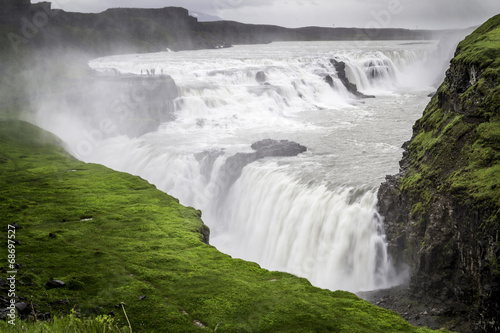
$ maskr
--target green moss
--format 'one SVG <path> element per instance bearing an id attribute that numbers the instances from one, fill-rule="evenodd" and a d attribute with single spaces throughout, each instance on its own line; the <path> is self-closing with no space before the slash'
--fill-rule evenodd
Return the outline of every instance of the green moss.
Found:
<path id="1" fill-rule="evenodd" d="M 477 29 L 458 45 L 457 51 L 457 55 L 451 62 L 462 62 L 469 65 L 476 64 L 479 70 L 493 65 L 493 67 L 498 67 L 498 60 L 500 57 L 500 28 L 500 15 L 496 15 L 480 27 Z"/>
<path id="2" fill-rule="evenodd" d="M 234 259 L 203 243 L 199 231 L 203 225 L 196 210 L 179 205 L 178 201 L 137 177 L 113 171 L 99 165 L 82 163 L 72 158 L 59 146 L 60 141 L 55 137 L 25 122 L 0 121 L 0 182 L 0 206 L 1 228 L 6 232 L 7 224 L 18 223 L 23 227 L 16 231 L 16 239 L 23 244 L 16 247 L 16 260 L 21 266 L 18 276 L 18 293 L 32 298 L 38 312 L 50 312 L 52 316 L 67 315 L 76 306 L 85 317 L 97 312 L 105 314 L 115 311 L 114 327 L 128 327 L 125 315 L 115 306 L 124 301 L 134 332 L 170 331 L 177 332 L 217 331 L 222 332 L 248 331 L 263 332 L 428 332 L 411 326 L 398 315 L 374 306 L 347 292 L 333 292 L 313 287 L 308 281 L 285 273 L 267 271 L 252 263 Z M 45 283 L 51 279 L 66 281 L 67 287 L 62 289 L 46 289 Z M 43 332 L 32 327 L 18 332 Z M 197 327 L 192 321 L 201 321 L 207 328 Z M 2 247 L 0 255 L 6 259 L 6 247 Z M 53 327 L 50 332 L 64 332 Z"/>
<path id="3" fill-rule="evenodd" d="M 421 202 L 418 202 L 412 206 L 412 212 L 411 212 L 413 216 L 416 216 L 421 214 L 425 212 L 425 204 Z"/>
<path id="4" fill-rule="evenodd" d="M 414 125 L 414 135 L 408 149 L 410 166 L 405 176 L 401 179 L 400 188 L 404 191 L 409 192 L 412 199 L 412 214 L 425 215 L 435 193 L 451 193 L 457 201 L 466 204 L 474 203 L 486 212 L 485 220 L 494 221 L 500 206 L 500 89 L 498 82 L 500 75 L 500 15 L 497 15 L 482 26 L 469 36 L 459 45 L 456 56 L 452 61 L 448 76 L 425 110 L 423 117 Z M 470 86 L 464 93 L 451 90 L 452 83 L 465 79 L 461 76 L 470 72 L 475 70 L 477 77 L 469 82 Z"/>

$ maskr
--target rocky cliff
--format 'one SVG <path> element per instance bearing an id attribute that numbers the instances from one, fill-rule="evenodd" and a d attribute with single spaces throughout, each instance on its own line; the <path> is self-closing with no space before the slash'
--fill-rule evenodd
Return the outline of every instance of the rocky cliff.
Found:
<path id="1" fill-rule="evenodd" d="M 500 219 L 500 15 L 496 15 L 459 44 L 444 81 L 426 108 L 422 117 L 414 126 L 411 140 L 403 145 L 404 151 L 399 174 L 389 177 L 379 190 L 379 210 L 384 217 L 390 251 L 398 266 L 410 265 L 411 273 L 411 292 L 417 297 L 425 296 L 446 306 L 441 316 L 462 317 L 468 321 L 470 331 L 500 332 L 500 245 L 499 241 Z"/>
<path id="2" fill-rule="evenodd" d="M 201 23 L 184 8 L 170 7 L 154 9 L 120 8 L 109 9 L 101 13 L 92 14 L 86 13 L 75 13 L 52 9 L 49 2 L 30 4 L 29 0 L 16 1 L 10 0 L 1 0 L 0 5 L 0 46 L 24 52 L 42 47 L 84 50 L 94 56 L 115 54 L 164 51 L 168 48 L 174 50 L 202 49 L 227 47 L 233 44 L 266 43 L 277 41 L 344 40 L 394 40 L 431 39 L 446 32 L 444 31 L 393 29 L 324 28 L 318 27 L 309 27 L 294 29 L 268 25 L 255 25 L 226 21 Z"/>

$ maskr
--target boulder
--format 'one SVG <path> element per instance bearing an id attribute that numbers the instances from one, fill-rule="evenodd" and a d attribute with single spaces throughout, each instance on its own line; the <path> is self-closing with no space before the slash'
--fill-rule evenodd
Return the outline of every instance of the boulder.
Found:
<path id="1" fill-rule="evenodd" d="M 264 83 L 268 80 L 267 79 L 265 72 L 261 71 L 260 71 L 258 72 L 257 72 L 255 77 L 256 81 L 260 84 L 266 84 Z"/>
<path id="2" fill-rule="evenodd" d="M 286 140 L 281 140 L 265 139 L 260 141 L 256 142 L 251 145 L 251 148 L 257 151 L 256 159 L 275 156 L 275 157 L 282 156 L 296 156 L 308 150 L 306 147 L 294 142 Z"/>
<path id="3" fill-rule="evenodd" d="M 29 312 L 29 305 L 27 303 L 23 302 L 18 302 L 14 304 L 19 313 L 25 313 Z"/>
<path id="4" fill-rule="evenodd" d="M 49 289 L 62 288 L 66 287 L 66 283 L 60 280 L 51 280 L 46 283 L 46 288 Z"/>

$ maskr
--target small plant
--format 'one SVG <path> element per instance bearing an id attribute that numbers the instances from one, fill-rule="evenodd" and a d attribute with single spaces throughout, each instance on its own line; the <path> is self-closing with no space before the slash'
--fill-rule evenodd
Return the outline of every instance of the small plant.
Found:
<path id="1" fill-rule="evenodd" d="M 128 323 L 130 331 L 130 333 L 132 333 L 132 329 L 131 324 L 128 317 L 126 312 L 125 309 L 125 305 L 124 307 L 125 303 L 123 302 L 120 303 L 121 306 L 123 311 Z"/>

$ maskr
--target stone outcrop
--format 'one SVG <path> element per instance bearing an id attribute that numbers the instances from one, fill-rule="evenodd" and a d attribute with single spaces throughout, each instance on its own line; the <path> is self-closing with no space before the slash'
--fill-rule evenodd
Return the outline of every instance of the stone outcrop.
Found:
<path id="1" fill-rule="evenodd" d="M 237 153 L 227 158 L 225 164 L 221 169 L 219 178 L 221 181 L 220 187 L 227 190 L 241 175 L 243 168 L 247 165 L 261 159 L 268 157 L 294 157 L 308 150 L 306 147 L 292 141 L 284 140 L 264 139 L 252 144 L 251 147 L 256 152 L 244 153 Z"/>
<path id="2" fill-rule="evenodd" d="M 260 84 L 264 84 L 267 80 L 267 77 L 265 73 L 266 72 L 260 71 L 256 73 L 256 78 L 255 76 L 256 81 Z"/>
<path id="3" fill-rule="evenodd" d="M 46 288 L 49 289 L 64 288 L 66 287 L 66 283 L 60 280 L 49 280 L 46 284 Z"/>
<path id="4" fill-rule="evenodd" d="M 353 95 L 358 98 L 375 98 L 375 96 L 370 95 L 366 95 L 359 91 L 356 84 L 351 83 L 347 77 L 345 69 L 345 62 L 334 60 L 336 59 L 329 60 L 336 70 L 339 79 L 345 87 L 349 93 Z M 333 79 L 328 75 L 325 79 L 328 84 L 333 88 L 334 86 Z"/>
<path id="5" fill-rule="evenodd" d="M 486 332 L 500 332 L 500 241 L 500 90 L 498 85 L 500 78 L 500 16 L 495 16 L 459 44 L 444 81 L 424 112 L 423 117 L 414 124 L 412 139 L 403 145 L 404 151 L 399 174 L 387 177 L 387 181 L 381 185 L 379 192 L 379 211 L 385 218 L 385 226 L 390 251 L 397 266 L 409 265 L 411 270 L 410 290 L 416 298 L 425 297 L 448 306 L 443 313 L 452 321 L 460 317 L 469 322 L 469 331 Z"/>
<path id="6" fill-rule="evenodd" d="M 266 139 L 253 143 L 251 146 L 252 149 L 256 150 L 258 159 L 266 157 L 270 157 L 275 156 L 275 157 L 284 156 L 296 156 L 308 150 L 306 147 L 294 142 L 286 140 L 281 140 Z"/>

